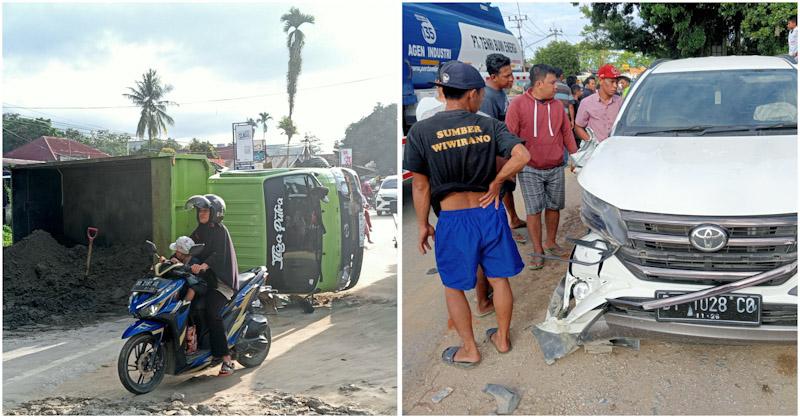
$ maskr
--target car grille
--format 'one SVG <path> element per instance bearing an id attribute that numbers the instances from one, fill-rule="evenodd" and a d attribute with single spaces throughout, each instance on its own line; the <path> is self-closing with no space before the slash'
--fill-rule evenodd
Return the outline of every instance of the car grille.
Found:
<path id="1" fill-rule="evenodd" d="M 645 280 L 679 282 L 697 284 L 716 284 L 735 281 L 788 264 L 797 259 L 797 218 L 795 214 L 778 216 L 714 218 L 665 215 L 626 211 L 621 212 L 628 231 L 628 243 L 617 252 L 624 265 L 639 278 Z M 689 243 L 690 230 L 702 224 L 714 224 L 726 230 L 729 239 L 727 245 L 718 251 L 710 253 L 698 250 Z M 795 270 L 761 285 L 779 285 L 795 274 Z"/>
<path id="2" fill-rule="evenodd" d="M 797 326 L 797 305 L 787 304 L 762 304 L 761 325 L 790 326 Z M 655 310 L 646 311 L 639 306 L 624 305 L 620 304 L 616 305 L 610 304 L 608 308 L 609 312 L 616 313 L 638 318 L 655 319 L 656 315 Z M 619 299 L 633 302 L 641 302 L 649 299 L 645 298 L 621 298 Z"/>
<path id="3" fill-rule="evenodd" d="M 385 202 L 389 202 L 396 201 L 396 197 L 394 196 L 380 196 L 381 200 Z"/>

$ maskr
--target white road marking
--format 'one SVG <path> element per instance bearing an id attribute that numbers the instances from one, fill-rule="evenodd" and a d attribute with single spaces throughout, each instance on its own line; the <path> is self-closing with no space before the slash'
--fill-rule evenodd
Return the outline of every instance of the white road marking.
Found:
<path id="1" fill-rule="evenodd" d="M 56 344 L 40 347 L 42 346 L 25 347 L 19 348 L 2 354 L 2 358 L 3 362 L 9 361 L 18 358 L 28 355 L 40 352 L 56 347 L 66 344 L 66 342 L 62 342 Z"/>
<path id="2" fill-rule="evenodd" d="M 64 364 L 88 355 L 89 354 L 118 343 L 120 342 L 116 339 L 95 345 L 93 348 L 87 351 L 81 352 L 50 362 L 43 366 L 33 369 L 9 379 L 4 380 L 5 385 L 19 381 L 34 376 L 54 367 Z"/>

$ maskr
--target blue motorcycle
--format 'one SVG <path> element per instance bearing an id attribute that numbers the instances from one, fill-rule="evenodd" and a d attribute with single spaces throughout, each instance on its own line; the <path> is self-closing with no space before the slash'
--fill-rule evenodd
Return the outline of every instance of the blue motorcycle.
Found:
<path id="1" fill-rule="evenodd" d="M 202 329 L 202 320 L 196 325 L 198 351 L 188 354 L 186 339 L 192 302 L 183 300 L 190 281 L 197 280 L 183 264 L 166 261 L 154 263 L 151 277 L 138 280 L 133 287 L 128 310 L 138 320 L 123 333 L 122 338 L 128 340 L 123 346 L 118 359 L 118 373 L 123 386 L 133 394 L 143 394 L 154 390 L 161 382 L 165 374 L 177 375 L 201 370 L 220 363 L 211 358 L 208 329 Z M 265 266 L 261 266 L 240 274 L 238 278 L 240 289 L 223 308 L 223 318 L 228 344 L 233 358 L 246 368 L 259 366 L 267 357 L 271 344 L 271 331 L 266 317 L 253 311 L 262 305 L 258 297 L 262 293 L 272 293 L 269 287 L 265 285 L 267 274 Z M 202 318 L 201 306 L 194 306 L 192 317 Z M 203 248 L 201 243 L 192 248 L 192 254 L 196 254 Z M 154 243 L 147 241 L 155 256 L 157 250 Z"/>

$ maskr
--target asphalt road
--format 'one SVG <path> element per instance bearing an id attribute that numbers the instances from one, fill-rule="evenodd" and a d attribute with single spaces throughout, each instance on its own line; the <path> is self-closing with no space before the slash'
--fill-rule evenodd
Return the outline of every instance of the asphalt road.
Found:
<path id="1" fill-rule="evenodd" d="M 494 315 L 473 319 L 475 334 L 483 357 L 482 363 L 473 369 L 466 370 L 444 365 L 440 360 L 441 353 L 447 346 L 460 344 L 457 334 L 447 328 L 447 316 L 441 283 L 436 273 L 433 254 L 421 256 L 415 247 L 417 235 L 416 218 L 409 195 L 404 203 L 402 303 L 403 307 L 402 410 L 405 415 L 489 415 L 495 411 L 495 401 L 481 391 L 488 382 L 513 387 L 523 396 L 515 415 L 652 415 L 662 414 L 737 415 L 797 415 L 797 345 L 757 345 L 741 346 L 686 344 L 654 340 L 642 340 L 639 351 L 616 347 L 611 354 L 591 354 L 581 349 L 550 366 L 546 365 L 529 327 L 543 320 L 552 291 L 564 273 L 567 264 L 548 261 L 544 269 L 537 271 L 525 270 L 511 280 L 515 301 L 511 332 L 514 348 L 511 353 L 501 355 L 481 339 L 486 328 L 496 326 Z M 565 247 L 564 236 L 580 237 L 586 230 L 579 220 L 580 189 L 574 175 L 567 173 L 567 208 L 563 211 L 559 233 L 559 244 Z M 454 389 L 451 394 L 438 404 L 430 400 L 434 394 L 447 387 Z M 518 190 L 514 195 L 519 213 L 525 212 Z M 530 244 L 518 247 L 523 256 L 532 251 Z"/>
<path id="2" fill-rule="evenodd" d="M 246 398 L 256 390 L 273 389 L 298 394 L 311 395 L 334 404 L 354 403 L 375 413 L 390 415 L 396 413 L 397 365 L 397 275 L 396 252 L 392 240 L 395 229 L 392 217 L 372 215 L 374 244 L 367 244 L 360 283 L 348 292 L 319 295 L 320 305 L 313 314 L 303 314 L 298 307 L 288 307 L 269 317 L 273 338 L 273 345 L 266 361 L 256 369 L 237 369 L 235 376 L 222 378 L 216 377 L 217 367 L 193 374 L 166 377 L 155 391 L 135 399 L 163 400 L 175 392 L 184 393 L 188 402 L 208 402 L 220 396 Z M 124 342 L 120 337 L 133 318 L 120 317 L 83 328 L 68 330 L 43 329 L 23 335 L 5 333 L 3 341 L 3 409 L 12 408 L 21 402 L 55 396 L 99 397 L 117 400 L 134 399 L 119 383 L 116 370 L 117 356 Z"/>

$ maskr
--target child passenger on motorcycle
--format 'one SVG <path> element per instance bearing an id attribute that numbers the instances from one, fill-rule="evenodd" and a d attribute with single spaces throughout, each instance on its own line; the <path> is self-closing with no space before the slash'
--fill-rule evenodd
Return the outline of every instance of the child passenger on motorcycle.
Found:
<path id="1" fill-rule="evenodd" d="M 171 263 L 180 263 L 187 267 L 191 268 L 192 265 L 199 264 L 199 260 L 191 255 L 190 252 L 195 243 L 190 237 L 185 236 L 181 236 L 173 243 L 169 247 L 174 253 L 170 258 Z M 183 300 L 192 301 L 198 292 L 202 294 L 205 289 L 204 283 L 199 281 L 192 276 L 189 280 L 189 287 Z"/>

